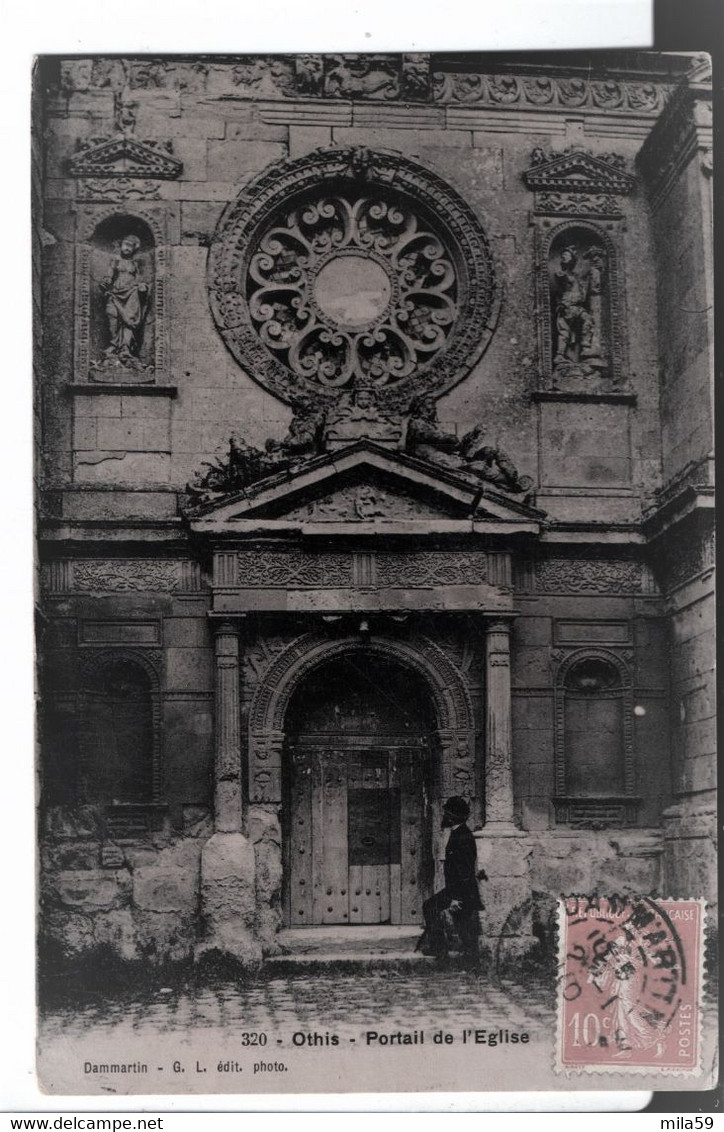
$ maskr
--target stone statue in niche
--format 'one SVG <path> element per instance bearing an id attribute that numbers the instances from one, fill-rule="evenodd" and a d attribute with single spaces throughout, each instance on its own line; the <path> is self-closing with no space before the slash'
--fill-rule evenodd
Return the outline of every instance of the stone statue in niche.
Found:
<path id="1" fill-rule="evenodd" d="M 444 430 L 438 421 L 436 404 L 433 396 L 421 395 L 412 401 L 406 439 L 406 451 L 413 456 L 480 480 L 491 483 L 503 490 L 518 494 L 529 494 L 533 484 L 530 476 L 519 476 L 511 458 L 502 450 L 484 442 L 485 431 L 482 425 L 476 426 L 459 439 L 455 433 Z"/>
<path id="2" fill-rule="evenodd" d="M 598 378 L 607 374 L 609 362 L 606 340 L 607 334 L 606 253 L 599 244 L 587 244 L 580 240 L 565 245 L 552 255 L 550 266 L 553 353 L 552 366 L 554 387 L 567 380 Z"/>
<path id="3" fill-rule="evenodd" d="M 105 318 L 105 339 L 107 343 L 100 357 L 91 364 L 90 379 L 102 381 L 153 380 L 153 366 L 143 361 L 140 355 L 150 305 L 152 285 L 143 276 L 143 268 L 138 254 L 141 248 L 141 239 L 133 233 L 121 237 L 117 253 L 113 255 L 107 276 L 98 284 Z"/>

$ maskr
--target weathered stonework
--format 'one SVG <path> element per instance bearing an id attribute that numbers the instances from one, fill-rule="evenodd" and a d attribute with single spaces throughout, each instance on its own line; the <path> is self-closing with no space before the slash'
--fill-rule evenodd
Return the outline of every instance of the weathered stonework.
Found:
<path id="1" fill-rule="evenodd" d="M 441 803 L 453 793 L 471 800 L 490 941 L 517 956 L 533 947 L 539 920 L 559 892 L 632 892 L 715 899 L 715 740 L 710 87 L 705 70 L 686 56 L 597 57 L 584 66 L 563 56 L 555 67 L 420 53 L 177 58 L 135 57 L 41 61 L 45 173 L 36 157 L 39 532 L 42 939 L 50 966 L 102 956 L 157 965 L 224 954 L 251 968 L 279 949 L 277 931 L 291 922 L 420 922 L 421 897 L 442 877 Z M 358 830 L 391 805 L 390 829 L 399 818 L 400 858 L 363 893 L 354 870 L 371 867 Z M 349 829 L 350 872 L 340 877 L 321 851 L 315 804 L 321 796 Z M 587 750 L 574 737 L 586 711 L 595 722 L 597 789 L 586 789 Z M 321 893 L 301 892 L 315 835 Z M 407 694 L 416 718 L 399 714 Z"/>

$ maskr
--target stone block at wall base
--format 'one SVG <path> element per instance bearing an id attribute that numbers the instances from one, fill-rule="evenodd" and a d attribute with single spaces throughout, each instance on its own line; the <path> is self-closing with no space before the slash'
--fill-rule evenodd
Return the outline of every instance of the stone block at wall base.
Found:
<path id="1" fill-rule="evenodd" d="M 247 820 L 249 836 L 254 847 L 256 876 L 255 881 L 257 904 L 257 915 L 255 932 L 266 956 L 279 954 L 282 950 L 278 941 L 278 932 L 282 925 L 282 885 L 283 879 L 282 856 L 282 837 L 279 806 L 253 805 L 249 807 Z"/>
<path id="2" fill-rule="evenodd" d="M 214 833 L 203 846 L 201 857 L 201 885 L 202 935 L 194 951 L 197 962 L 207 955 L 232 960 L 246 967 L 255 968 L 261 963 L 262 951 L 254 932 L 256 912 L 255 869 L 254 849 L 252 843 L 239 832 Z"/>
<path id="3" fill-rule="evenodd" d="M 716 811 L 716 795 L 711 795 L 684 800 L 663 813 L 664 843 L 664 896 L 677 899 L 704 898 L 707 902 L 707 914 L 709 919 L 716 917 L 717 899 L 717 866 L 716 843 L 717 824 Z"/>
<path id="4" fill-rule="evenodd" d="M 503 960 L 513 960 L 531 952 L 536 943 L 529 914 L 531 893 L 530 871 L 528 859 L 532 851 L 527 834 L 506 823 L 487 823 L 483 830 L 476 832 L 477 868 L 485 872 L 487 879 L 480 880 L 480 890 L 485 909 L 480 915 L 484 942 L 490 947 L 495 967 Z"/>

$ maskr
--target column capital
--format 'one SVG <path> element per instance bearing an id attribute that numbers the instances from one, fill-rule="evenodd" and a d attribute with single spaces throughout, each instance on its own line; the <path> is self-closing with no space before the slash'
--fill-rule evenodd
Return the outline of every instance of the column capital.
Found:
<path id="1" fill-rule="evenodd" d="M 483 614 L 483 623 L 486 634 L 498 632 L 507 633 L 511 631 L 514 620 L 520 614 L 512 611 L 504 613 L 487 613 Z"/>

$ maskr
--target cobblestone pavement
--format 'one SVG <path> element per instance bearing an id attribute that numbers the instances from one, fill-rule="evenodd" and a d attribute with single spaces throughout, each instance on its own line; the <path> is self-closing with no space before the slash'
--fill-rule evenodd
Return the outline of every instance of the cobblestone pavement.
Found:
<path id="1" fill-rule="evenodd" d="M 212 986 L 164 988 L 134 997 L 116 995 L 77 1005 L 70 1002 L 47 1011 L 40 1022 L 43 1040 L 79 1035 L 90 1030 L 134 1032 L 138 1034 L 183 1032 L 192 1029 L 226 1030 L 243 1028 L 276 1032 L 326 1028 L 357 1030 L 366 1026 L 388 1029 L 483 1025 L 494 1018 L 496 1025 L 532 1030 L 552 1025 L 553 1009 L 550 993 L 543 986 L 505 987 L 490 977 L 461 970 L 438 971 L 427 967 L 416 971 L 373 970 L 360 973 L 298 973 L 276 977 L 263 977 L 245 984 L 230 981 Z"/>

